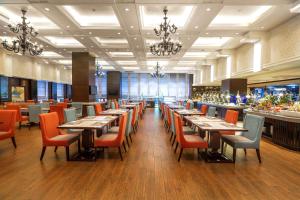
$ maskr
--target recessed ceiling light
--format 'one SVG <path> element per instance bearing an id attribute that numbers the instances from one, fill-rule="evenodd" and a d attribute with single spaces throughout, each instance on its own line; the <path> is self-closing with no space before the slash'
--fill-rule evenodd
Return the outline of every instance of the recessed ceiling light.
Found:
<path id="1" fill-rule="evenodd" d="M 120 35 L 122 33 L 119 32 L 116 34 Z"/>
<path id="2" fill-rule="evenodd" d="M 193 28 L 197 29 L 200 27 L 196 26 Z"/>
<path id="3" fill-rule="evenodd" d="M 130 8 L 125 8 L 125 12 L 126 10 L 128 13 L 129 9 Z"/>
<path id="4" fill-rule="evenodd" d="M 82 41 L 84 38 L 85 37 L 81 37 Z"/>
<path id="5" fill-rule="evenodd" d="M 208 35 L 210 33 L 207 32 L 204 34 Z"/>
<path id="6" fill-rule="evenodd" d="M 261 26 L 263 27 L 259 27 L 262 29 L 264 29 L 264 26 Z"/>
<path id="7" fill-rule="evenodd" d="M 238 31 L 237 33 L 234 34 L 239 35 Z"/>
<path id="8" fill-rule="evenodd" d="M 135 27 L 134 26 L 130 26 L 131 29 Z"/>
<path id="9" fill-rule="evenodd" d="M 206 8 L 207 13 L 208 12 L 211 11 L 211 8 Z"/>
<path id="10" fill-rule="evenodd" d="M 92 33 L 93 32 L 89 32 L 90 36 Z"/>
<path id="11" fill-rule="evenodd" d="M 69 24 L 68 26 L 67 24 L 66 28 L 70 28 Z"/>
<path id="12" fill-rule="evenodd" d="M 43 10 L 50 11 L 50 9 L 46 7 L 47 8 L 43 8 L 45 9 Z"/>
<path id="13" fill-rule="evenodd" d="M 60 34 L 63 34 L 63 32 L 60 32 Z"/>
<path id="14" fill-rule="evenodd" d="M 136 36 L 134 39 L 135 40 L 137 40 Z"/>

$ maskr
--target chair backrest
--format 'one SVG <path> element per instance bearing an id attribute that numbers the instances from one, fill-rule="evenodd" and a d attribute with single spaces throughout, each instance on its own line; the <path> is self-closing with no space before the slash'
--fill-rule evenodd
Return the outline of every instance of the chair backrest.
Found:
<path id="1" fill-rule="evenodd" d="M 66 98 L 65 100 L 64 98 L 64 103 L 69 103 L 70 102 L 68 98 Z"/>
<path id="2" fill-rule="evenodd" d="M 15 110 L 16 112 L 16 121 L 19 122 L 21 118 L 21 114 L 20 107 L 18 104 L 7 104 L 6 106 L 6 110 Z"/>
<path id="3" fill-rule="evenodd" d="M 171 110 L 168 106 L 167 108 L 167 121 L 170 126 L 171 124 L 171 111 L 170 113 Z"/>
<path id="4" fill-rule="evenodd" d="M 139 114 L 141 115 L 143 111 L 143 102 L 140 102 L 139 105 Z"/>
<path id="5" fill-rule="evenodd" d="M 41 105 L 30 105 L 28 106 L 29 116 L 29 122 L 38 123 L 39 123 L 39 115 L 42 114 L 42 109 Z"/>
<path id="6" fill-rule="evenodd" d="M 126 126 L 128 114 L 126 113 L 125 113 L 121 115 L 119 122 L 119 130 L 118 135 L 116 139 L 117 145 L 121 145 L 123 143 L 126 129 Z"/>
<path id="7" fill-rule="evenodd" d="M 136 119 L 134 120 L 138 121 L 139 119 L 139 113 L 140 105 L 139 104 L 135 107 L 137 107 L 136 114 L 135 112 L 135 117 Z"/>
<path id="8" fill-rule="evenodd" d="M 175 122 L 174 111 L 170 109 L 171 121 L 171 129 L 174 134 L 176 134 L 175 126 Z"/>
<path id="9" fill-rule="evenodd" d="M 264 124 L 264 117 L 256 115 L 248 114 L 247 113 L 244 119 L 244 123 L 243 127 L 249 131 L 243 132 L 242 133 L 243 136 L 253 141 L 254 142 L 253 147 L 258 148 L 259 148 L 260 141 Z"/>
<path id="10" fill-rule="evenodd" d="M 182 121 L 180 115 L 179 115 L 175 113 L 174 112 L 175 122 L 175 129 L 177 141 L 179 142 L 181 146 L 185 146 L 183 145 L 187 142 L 186 141 L 183 134 L 183 128 Z"/>
<path id="11" fill-rule="evenodd" d="M 88 106 L 86 107 L 87 111 L 87 116 L 95 116 L 96 115 L 95 111 L 94 106 Z"/>
<path id="12" fill-rule="evenodd" d="M 111 101 L 111 109 L 116 109 L 116 106 L 114 101 Z"/>
<path id="13" fill-rule="evenodd" d="M 215 117 L 216 113 L 216 107 L 210 106 L 209 106 L 207 114 L 207 116 L 211 117 Z"/>
<path id="14" fill-rule="evenodd" d="M 58 112 L 49 112 L 51 113 L 46 113 L 39 115 L 40 121 L 40 126 L 42 135 L 42 139 L 44 144 L 48 142 L 47 141 L 53 137 L 54 137 L 60 134 L 60 130 L 57 128 L 59 125 L 59 117 L 57 113 Z"/>
<path id="15" fill-rule="evenodd" d="M 126 125 L 125 134 L 127 136 L 129 136 L 130 132 L 131 134 L 132 128 L 131 123 L 132 119 L 133 111 L 131 108 L 128 112 Z"/>
<path id="16" fill-rule="evenodd" d="M 72 107 L 76 108 L 76 114 L 81 117 L 82 115 L 82 107 L 83 107 L 82 103 L 78 102 L 73 102 L 71 103 Z"/>
<path id="17" fill-rule="evenodd" d="M 97 104 L 93 107 L 95 107 L 95 113 L 97 116 L 101 114 L 102 110 L 102 108 L 101 104 Z"/>
<path id="18" fill-rule="evenodd" d="M 238 120 L 238 118 L 239 112 L 234 110 L 227 110 L 225 115 L 225 119 L 224 120 L 228 123 L 236 124 Z"/>
<path id="19" fill-rule="evenodd" d="M 14 135 L 15 131 L 15 127 L 17 112 L 16 110 L 0 110 L 0 131 L 6 132 L 10 132 L 10 134 Z"/>
<path id="20" fill-rule="evenodd" d="M 50 103 L 48 102 L 44 102 L 39 104 L 42 108 L 50 108 Z"/>
<path id="21" fill-rule="evenodd" d="M 58 116 L 59 120 L 59 124 L 63 124 L 64 122 L 64 106 L 62 105 L 50 105 L 50 112 L 56 112 Z"/>
<path id="22" fill-rule="evenodd" d="M 63 102 L 59 102 L 55 105 L 62 106 L 64 107 L 64 109 L 67 108 L 67 103 Z"/>
<path id="23" fill-rule="evenodd" d="M 202 104 L 201 107 L 201 112 L 205 115 L 206 115 L 208 108 L 208 106 L 204 104 Z"/>
<path id="24" fill-rule="evenodd" d="M 135 124 L 136 120 L 136 117 L 137 107 L 136 105 L 133 109 L 132 118 L 131 122 L 132 126 Z"/>
<path id="25" fill-rule="evenodd" d="M 191 106 L 191 103 L 188 101 L 186 104 L 186 109 L 189 110 Z"/>
<path id="26" fill-rule="evenodd" d="M 72 108 L 68 109 L 64 109 L 64 114 L 65 122 L 68 122 L 77 120 L 76 113 L 76 109 Z"/>
<path id="27" fill-rule="evenodd" d="M 119 105 L 117 100 L 114 101 L 115 105 L 115 109 L 119 109 Z"/>

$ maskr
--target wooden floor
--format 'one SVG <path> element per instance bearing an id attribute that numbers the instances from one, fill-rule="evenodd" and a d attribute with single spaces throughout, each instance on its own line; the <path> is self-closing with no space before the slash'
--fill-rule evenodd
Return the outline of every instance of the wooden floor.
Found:
<path id="1" fill-rule="evenodd" d="M 197 151 L 189 150 L 184 152 L 180 164 L 176 159 L 178 155 L 174 155 L 169 140 L 169 136 L 164 129 L 157 110 L 148 109 L 141 122 L 137 134 L 133 136 L 133 144 L 122 162 L 119 158 L 117 150 L 113 149 L 106 150 L 102 157 L 95 162 L 66 162 L 64 149 L 60 148 L 56 154 L 51 149 L 47 149 L 43 162 L 39 161 L 41 146 L 40 130 L 36 127 L 30 131 L 26 128 L 17 131 L 16 138 L 18 148 L 14 150 L 10 140 L 0 142 L 0 200 L 17 199 L 107 199 L 217 199 L 300 199 L 300 154 L 273 145 L 266 142 L 261 143 L 263 164 L 259 164 L 254 150 L 249 150 L 246 158 L 242 150 L 238 151 L 236 164 L 209 164 L 197 159 Z M 226 153 L 231 154 L 231 150 L 229 146 Z M 76 153 L 76 144 L 71 150 Z"/>

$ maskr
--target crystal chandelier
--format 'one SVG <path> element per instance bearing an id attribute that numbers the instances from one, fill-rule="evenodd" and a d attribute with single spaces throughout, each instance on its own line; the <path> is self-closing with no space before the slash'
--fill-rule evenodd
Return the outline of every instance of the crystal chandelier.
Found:
<path id="1" fill-rule="evenodd" d="M 154 44 L 150 46 L 150 50 L 153 55 L 161 56 L 165 56 L 174 55 L 180 51 L 182 46 L 180 42 L 173 41 L 170 36 L 172 35 L 170 34 L 175 34 L 177 30 L 177 27 L 173 24 L 174 25 L 170 25 L 170 20 L 168 23 L 168 17 L 166 16 L 168 11 L 166 7 L 165 7 L 163 11 L 164 13 L 163 22 L 160 24 L 159 29 L 159 30 L 156 28 L 154 29 L 155 35 L 160 37 L 161 38 L 161 42 Z"/>
<path id="2" fill-rule="evenodd" d="M 96 69 L 95 76 L 99 78 L 103 78 L 105 75 L 105 73 L 103 71 L 103 67 L 99 64 L 97 62 L 96 66 Z"/>
<path id="3" fill-rule="evenodd" d="M 157 64 L 154 68 L 155 72 L 153 73 L 151 73 L 151 77 L 154 78 L 162 78 L 165 76 L 163 75 L 165 74 L 161 73 L 162 67 L 158 65 L 160 64 L 157 62 Z"/>
<path id="4" fill-rule="evenodd" d="M 31 54 L 29 55 L 35 56 L 40 55 L 43 51 L 43 46 L 41 45 L 37 45 L 37 43 L 33 43 L 30 41 L 31 37 L 35 38 L 38 34 L 38 32 L 31 26 L 29 26 L 30 22 L 26 22 L 27 17 L 26 19 L 25 15 L 27 11 L 25 8 L 21 8 L 22 16 L 22 22 L 17 24 L 18 25 L 14 26 L 10 24 L 8 26 L 10 30 L 14 33 L 20 33 L 17 37 L 17 39 L 12 41 L 12 44 L 8 44 L 8 41 L 6 40 L 3 41 L 2 44 L 5 49 L 9 51 L 12 51 L 19 54 L 20 50 L 23 56 L 27 51 Z"/>

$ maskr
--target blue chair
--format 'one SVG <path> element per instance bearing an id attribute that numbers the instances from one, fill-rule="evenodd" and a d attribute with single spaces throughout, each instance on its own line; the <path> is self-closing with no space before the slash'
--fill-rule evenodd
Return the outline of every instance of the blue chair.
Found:
<path id="1" fill-rule="evenodd" d="M 82 113 L 83 107 L 82 103 L 78 102 L 73 102 L 71 103 L 72 107 L 76 108 L 76 117 L 78 118 L 82 117 Z"/>
<path id="2" fill-rule="evenodd" d="M 261 163 L 260 148 L 260 143 L 262 132 L 262 131 L 264 124 L 264 117 L 250 114 L 247 114 L 244 119 L 244 122 L 243 127 L 248 130 L 244 132 L 243 131 L 241 135 L 223 135 L 221 136 L 222 142 L 221 151 L 223 154 L 223 147 L 225 142 L 227 144 L 233 147 L 233 162 L 235 162 L 236 158 L 236 149 L 241 148 L 243 148 L 246 155 L 246 149 L 256 149 L 257 156 L 260 163 Z"/>
<path id="3" fill-rule="evenodd" d="M 50 103 L 48 102 L 44 102 L 39 104 L 41 106 L 42 110 L 42 113 L 47 113 L 50 109 Z M 42 109 L 48 109 L 48 110 L 43 111 L 45 110 Z"/>
<path id="4" fill-rule="evenodd" d="M 86 107 L 87 111 L 87 116 L 96 116 L 94 106 L 88 106 Z"/>
<path id="5" fill-rule="evenodd" d="M 39 122 L 39 115 L 42 114 L 42 109 L 41 105 L 28 105 L 29 117 L 29 126 L 30 124 L 29 128 L 34 124 L 39 124 L 40 120 Z"/>
<path id="6" fill-rule="evenodd" d="M 115 101 L 114 103 L 112 100 L 111 105 L 111 109 L 116 109 Z"/>
<path id="7" fill-rule="evenodd" d="M 209 106 L 207 114 L 207 116 L 211 117 L 215 117 L 216 113 L 216 107 L 210 106 Z"/>
<path id="8" fill-rule="evenodd" d="M 64 109 L 64 115 L 65 123 L 73 121 L 76 121 L 77 120 L 76 113 L 76 109 L 72 108 L 68 109 Z M 82 129 L 68 129 L 68 132 L 71 133 L 80 133 L 84 130 Z"/>

